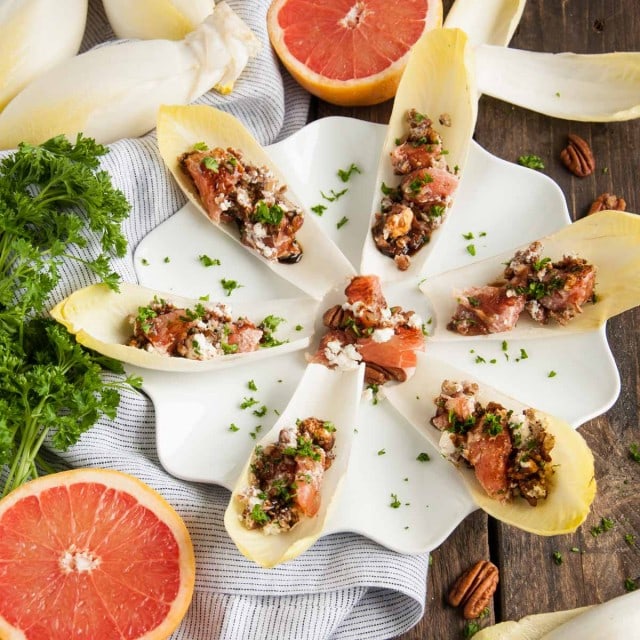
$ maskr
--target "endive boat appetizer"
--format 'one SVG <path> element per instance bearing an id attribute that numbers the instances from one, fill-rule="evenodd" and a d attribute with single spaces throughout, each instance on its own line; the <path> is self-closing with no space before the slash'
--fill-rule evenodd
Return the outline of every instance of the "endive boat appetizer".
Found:
<path id="1" fill-rule="evenodd" d="M 258 444 L 244 467 L 234 488 L 225 516 L 225 527 L 240 551 L 247 557 L 265 567 L 271 567 L 294 558 L 311 546 L 322 534 L 347 471 L 362 388 L 364 367 L 337 373 L 317 364 L 309 364 L 287 407 L 271 430 Z"/>
<path id="2" fill-rule="evenodd" d="M 257 359 L 305 348 L 313 332 L 314 314 L 318 304 L 309 298 L 234 304 L 233 310 L 225 304 L 185 298 L 169 293 L 162 293 L 137 285 L 122 282 L 118 293 L 101 284 L 80 289 L 54 307 L 50 314 L 74 335 L 79 343 L 102 354 L 132 365 L 164 371 L 200 371 L 250 362 Z"/>
<path id="3" fill-rule="evenodd" d="M 349 370 L 365 364 L 365 383 L 381 385 L 391 380 L 403 382 L 413 373 L 417 360 L 417 352 L 425 349 L 425 328 L 422 318 L 412 310 L 406 311 L 398 306 L 389 306 L 384 296 L 379 278 L 375 276 L 354 276 L 344 291 L 346 302 L 335 304 L 323 313 L 323 325 L 329 330 L 321 339 L 312 361 L 332 369 Z"/>
<path id="4" fill-rule="evenodd" d="M 471 48 L 464 32 L 458 29 L 436 29 L 426 33 L 414 47 L 399 86 L 379 162 L 375 183 L 380 190 L 374 197 L 370 227 L 363 247 L 360 272 L 376 273 L 386 281 L 400 279 L 402 271 L 415 275 L 420 273 L 437 234 L 436 229 L 444 220 L 453 201 L 453 196 L 464 168 L 477 115 L 477 104 Z"/>
<path id="5" fill-rule="evenodd" d="M 475 503 L 493 517 L 527 531 L 541 535 L 554 535 L 574 531 L 587 516 L 596 491 L 593 456 L 588 446 L 579 433 L 564 421 L 527 406 L 472 378 L 449 364 L 432 357 L 422 356 L 413 379 L 386 392 L 387 398 L 442 454 L 457 464 L 462 479 Z"/>
<path id="6" fill-rule="evenodd" d="M 479 640 L 566 640 L 570 638 L 580 638 L 580 640 L 599 640 L 603 638 L 615 639 L 632 638 L 640 620 L 640 591 L 634 591 L 614 598 L 604 603 L 574 609 L 526 616 L 518 621 L 509 621 L 485 628 L 475 636 Z"/>
<path id="7" fill-rule="evenodd" d="M 137 0 L 133 3 L 129 0 L 101 0 L 109 22 L 117 37 L 129 39 L 163 39 L 178 40 L 194 29 L 212 13 L 215 5 L 214 0 Z"/>
<path id="8" fill-rule="evenodd" d="M 444 28 L 457 28 L 465 31 L 472 45 L 484 44 L 502 46 L 507 47 L 519 23 L 527 0 L 485 0 L 481 4 L 474 0 L 455 0 L 448 13 L 444 23 Z"/>
<path id="9" fill-rule="evenodd" d="M 336 282 L 353 273 L 353 268 L 336 246 L 322 231 L 312 216 L 305 216 L 303 208 L 296 196 L 286 187 L 286 181 L 267 153 L 236 118 L 219 110 L 204 106 L 162 106 L 158 115 L 157 128 L 159 148 L 164 160 L 182 189 L 199 211 L 227 235 L 257 256 L 272 270 L 315 298 L 321 298 Z"/>
<path id="10" fill-rule="evenodd" d="M 640 271 L 640 217 L 631 213 L 616 211 L 602 211 L 582 219 L 550 235 L 517 250 L 495 256 L 430 278 L 420 286 L 432 305 L 436 322 L 432 337 L 443 340 L 462 338 L 467 335 L 501 339 L 508 330 L 513 337 L 529 338 L 596 329 L 611 317 L 640 304 L 640 286 L 637 275 Z"/>
<path id="11" fill-rule="evenodd" d="M 88 0 L 4 0 L 0 5 L 0 111 L 4 108 L 9 101 L 34 79 L 44 74 L 59 63 L 73 57 L 79 50 L 84 32 L 87 15 Z"/>
<path id="12" fill-rule="evenodd" d="M 25 87 L 0 114 L 0 149 L 15 148 L 21 142 L 39 144 L 56 135 L 63 134 L 72 139 L 79 133 L 105 144 L 124 138 L 141 136 L 154 128 L 158 106 L 167 102 L 186 104 L 192 102 L 217 85 L 230 86 L 241 73 L 250 57 L 256 55 L 260 45 L 257 38 L 225 2 L 220 2 L 208 18 L 180 41 L 152 40 L 114 43 L 88 51 L 54 67 Z"/>

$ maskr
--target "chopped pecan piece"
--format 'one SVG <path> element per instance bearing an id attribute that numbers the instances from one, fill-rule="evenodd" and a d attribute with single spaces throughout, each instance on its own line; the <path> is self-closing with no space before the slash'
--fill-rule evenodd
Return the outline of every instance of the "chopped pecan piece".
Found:
<path id="1" fill-rule="evenodd" d="M 403 369 L 391 367 L 383 367 L 374 363 L 368 362 L 365 369 L 365 384 L 373 384 L 382 385 L 391 380 L 402 382 L 406 381 L 407 375 Z"/>
<path id="2" fill-rule="evenodd" d="M 338 329 L 340 328 L 345 317 L 345 310 L 342 309 L 341 305 L 335 305 L 326 311 L 323 315 L 323 324 L 327 327 L 333 329 Z"/>
<path id="3" fill-rule="evenodd" d="M 448 603 L 455 607 L 462 606 L 464 619 L 473 619 L 478 617 L 489 604 L 498 584 L 499 576 L 498 568 L 488 560 L 482 560 L 477 562 L 460 576 L 453 584 L 447 598 Z"/>
<path id="4" fill-rule="evenodd" d="M 575 175 L 579 177 L 584 177 L 592 174 L 595 169 L 595 161 L 593 153 L 588 143 L 582 138 L 575 134 L 568 134 L 568 145 L 560 152 L 560 157 L 564 165 Z"/>
<path id="5" fill-rule="evenodd" d="M 624 199 L 612 194 L 605 192 L 598 196 L 591 205 L 587 214 L 588 215 L 604 210 L 613 210 L 626 211 L 626 203 Z"/>

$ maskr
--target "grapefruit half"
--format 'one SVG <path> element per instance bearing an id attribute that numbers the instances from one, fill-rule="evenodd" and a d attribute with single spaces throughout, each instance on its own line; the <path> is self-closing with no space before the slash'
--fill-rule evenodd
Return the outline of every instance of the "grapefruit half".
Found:
<path id="1" fill-rule="evenodd" d="M 95 469 L 81 469 L 49 475 L 27 483 L 0 501 L 0 637 L 4 640 L 67 640 L 78 637 L 100 640 L 165 639 L 181 621 L 190 603 L 194 587 L 195 561 L 189 534 L 181 518 L 161 496 L 137 479 L 119 472 Z"/>
<path id="2" fill-rule="evenodd" d="M 270 40 L 280 60 L 296 80 L 311 93 L 330 103 L 345 106 L 359 106 L 377 104 L 394 96 L 411 48 L 426 30 L 441 26 L 443 13 L 442 0 L 403 0 L 397 3 L 386 0 L 274 0 L 268 9 L 267 24 Z"/>

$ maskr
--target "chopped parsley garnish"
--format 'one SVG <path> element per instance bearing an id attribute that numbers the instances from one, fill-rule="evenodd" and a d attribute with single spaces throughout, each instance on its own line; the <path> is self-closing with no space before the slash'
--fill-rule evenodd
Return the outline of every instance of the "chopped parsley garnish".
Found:
<path id="1" fill-rule="evenodd" d="M 392 493 L 391 496 L 392 501 L 391 502 L 389 506 L 395 509 L 399 508 L 402 504 L 397 495 Z"/>
<path id="2" fill-rule="evenodd" d="M 199 151 L 203 152 L 208 150 L 208 146 L 205 142 L 201 141 L 194 144 L 193 143 L 192 149 L 195 151 Z"/>
<path id="3" fill-rule="evenodd" d="M 266 415 L 267 411 L 267 407 L 265 405 L 261 405 L 260 409 L 253 410 L 252 414 L 258 417 L 262 417 Z"/>
<path id="4" fill-rule="evenodd" d="M 372 395 L 372 404 L 376 406 L 379 402 L 378 394 L 379 390 L 379 385 L 378 385 L 374 383 L 369 383 L 366 388 L 371 391 Z"/>
<path id="5" fill-rule="evenodd" d="M 304 328 L 303 325 L 298 324 L 298 325 L 295 326 L 295 330 L 299 332 L 300 330 L 301 332 Z"/>
<path id="6" fill-rule="evenodd" d="M 495 436 L 502 432 L 503 428 L 501 420 L 499 416 L 490 412 L 484 413 L 484 427 L 486 432 L 491 436 Z"/>
<path id="7" fill-rule="evenodd" d="M 205 294 L 207 295 L 200 296 L 199 299 L 199 300 L 204 301 L 209 301 L 210 297 L 209 294 Z"/>
<path id="8" fill-rule="evenodd" d="M 552 558 L 555 564 L 560 566 L 563 562 L 563 558 L 562 554 L 558 551 L 554 551 L 552 554 Z"/>
<path id="9" fill-rule="evenodd" d="M 341 169 L 337 171 L 337 174 L 343 182 L 347 182 L 349 180 L 353 173 L 358 173 L 358 174 L 362 173 L 361 169 L 357 165 L 352 163 L 348 169 L 344 170 Z"/>
<path id="10" fill-rule="evenodd" d="M 144 333 L 148 333 L 152 327 L 152 323 L 150 321 L 158 315 L 149 305 L 145 307 L 139 307 L 138 312 L 136 317 L 136 321 L 139 325 L 142 332 Z"/>
<path id="11" fill-rule="evenodd" d="M 254 380 L 252 379 L 248 381 L 247 386 L 250 390 L 254 391 L 258 391 L 257 386 Z"/>
<path id="12" fill-rule="evenodd" d="M 386 450 L 383 448 L 384 449 L 380 449 L 377 453 L 378 456 L 381 456 L 386 454 Z"/>
<path id="13" fill-rule="evenodd" d="M 532 266 L 535 271 L 540 271 L 546 267 L 551 261 L 550 257 L 546 257 L 534 262 Z"/>
<path id="14" fill-rule="evenodd" d="M 286 322 L 286 319 L 272 315 L 265 317 L 258 327 L 263 330 L 263 336 L 260 342 L 260 346 L 267 348 L 278 346 L 288 342 L 288 340 L 281 341 L 276 339 L 273 335 L 273 333 L 282 322 Z"/>
<path id="15" fill-rule="evenodd" d="M 506 352 L 508 349 L 508 342 L 505 340 L 502 341 L 502 345 L 501 347 L 503 352 Z"/>
<path id="16" fill-rule="evenodd" d="M 235 289 L 243 287 L 244 286 L 240 284 L 235 280 L 230 280 L 223 277 L 220 281 L 221 286 L 225 291 L 227 296 L 230 296 Z"/>
<path id="17" fill-rule="evenodd" d="M 398 189 L 391 187 L 387 186 L 384 182 L 382 182 L 381 187 L 381 192 L 385 195 L 391 195 L 396 193 Z"/>
<path id="18" fill-rule="evenodd" d="M 311 207 L 311 211 L 315 213 L 319 216 L 322 216 L 324 212 L 327 208 L 326 206 L 321 204 L 317 204 L 317 205 Z"/>
<path id="19" fill-rule="evenodd" d="M 590 532 L 593 537 L 597 537 L 603 533 L 610 530 L 614 528 L 615 524 L 612 518 L 602 517 L 599 525 L 591 527 Z"/>
<path id="20" fill-rule="evenodd" d="M 480 364 L 481 363 L 486 363 L 486 359 L 479 355 L 476 355 L 475 362 L 476 363 Z"/>
<path id="21" fill-rule="evenodd" d="M 637 581 L 631 578 L 627 578 L 624 583 L 624 587 L 626 592 L 631 592 L 637 590 L 639 587 Z"/>
<path id="22" fill-rule="evenodd" d="M 466 251 L 472 256 L 476 256 L 476 249 L 474 244 L 470 244 L 466 246 Z"/>
<path id="23" fill-rule="evenodd" d="M 163 260 L 164 263 L 168 263 L 170 262 L 170 258 L 169 256 L 165 256 Z"/>
<path id="24" fill-rule="evenodd" d="M 472 296 L 468 296 L 467 299 L 470 305 L 475 308 L 479 307 L 481 303 L 479 299 L 476 297 Z"/>
<path id="25" fill-rule="evenodd" d="M 320 448 L 313 444 L 312 441 L 302 436 L 297 436 L 297 447 L 285 447 L 283 450 L 283 454 L 295 457 L 308 457 L 315 461 L 319 461 L 321 459 L 321 455 L 318 450 Z"/>
<path id="26" fill-rule="evenodd" d="M 349 218 L 348 218 L 345 216 L 343 216 L 340 221 L 338 221 L 336 225 L 337 229 L 339 229 L 349 222 Z"/>
<path id="27" fill-rule="evenodd" d="M 217 173 L 219 169 L 219 163 L 217 159 L 210 156 L 205 156 L 201 162 L 202 166 L 211 171 Z"/>
<path id="28" fill-rule="evenodd" d="M 230 344 L 225 342 L 221 342 L 220 345 L 222 350 L 225 355 L 236 353 L 238 350 L 238 345 L 236 344 Z"/>
<path id="29" fill-rule="evenodd" d="M 148 259 L 144 258 L 141 259 L 141 264 L 144 266 L 148 266 L 150 263 Z"/>
<path id="30" fill-rule="evenodd" d="M 272 225 L 279 225 L 284 215 L 284 210 L 279 205 L 275 204 L 269 206 L 264 201 L 260 200 L 256 205 L 253 215 L 254 220 L 261 223 Z"/>
<path id="31" fill-rule="evenodd" d="M 624 539 L 626 543 L 630 546 L 634 546 L 635 545 L 636 537 L 634 534 L 628 533 L 624 535 Z"/>
<path id="32" fill-rule="evenodd" d="M 321 196 L 326 200 L 330 202 L 334 202 L 342 196 L 348 191 L 348 187 L 342 190 L 343 191 L 336 192 L 331 188 L 330 195 L 326 195 L 323 191 L 320 191 Z"/>
<path id="33" fill-rule="evenodd" d="M 463 630 L 463 635 L 465 639 L 471 638 L 479 632 L 481 628 L 479 623 L 474 620 L 470 620 L 465 623 Z"/>
<path id="34" fill-rule="evenodd" d="M 638 463 L 640 463 L 640 448 L 638 444 L 636 443 L 632 443 L 629 447 L 629 455 L 632 460 Z"/>
<path id="35" fill-rule="evenodd" d="M 521 348 L 520 351 L 520 358 L 518 359 L 522 360 L 526 359 L 529 357 L 527 351 L 523 348 Z"/>
<path id="36" fill-rule="evenodd" d="M 548 373 L 547 377 L 552 378 L 556 376 L 557 375 L 556 371 L 552 370 Z"/>
<path id="37" fill-rule="evenodd" d="M 425 174 L 411 181 L 409 188 L 413 194 L 419 193 L 423 186 L 432 182 L 433 182 L 433 178 L 430 174 L 426 173 Z"/>
<path id="38" fill-rule="evenodd" d="M 259 402 L 252 397 L 247 398 L 245 397 L 239 407 L 243 410 L 255 405 Z"/>
<path id="39" fill-rule="evenodd" d="M 542 160 L 539 156 L 531 154 L 527 155 L 523 155 L 518 158 L 518 164 L 527 167 L 531 169 L 541 170 L 545 168 L 544 162 Z"/>
<path id="40" fill-rule="evenodd" d="M 430 211 L 429 215 L 432 217 L 439 217 L 443 216 L 447 208 L 443 205 L 432 205 L 430 209 Z"/>
<path id="41" fill-rule="evenodd" d="M 462 234 L 462 237 L 467 240 L 469 240 L 474 239 L 474 235 L 473 232 L 470 232 Z"/>
<path id="42" fill-rule="evenodd" d="M 260 504 L 255 504 L 250 514 L 250 516 L 256 523 L 260 525 L 269 522 L 269 518 Z"/>
<path id="43" fill-rule="evenodd" d="M 429 454 L 425 452 L 421 452 L 416 458 L 417 461 L 421 462 L 425 462 L 430 460 L 430 458 Z"/>
<path id="44" fill-rule="evenodd" d="M 237 425 L 233 423 L 231 423 L 229 427 L 229 431 L 234 432 L 240 431 L 239 430 L 239 426 L 238 428 Z"/>
<path id="45" fill-rule="evenodd" d="M 329 421 L 324 421 L 323 424 L 323 428 L 327 431 L 331 433 L 335 432 L 336 428 L 333 422 Z"/>

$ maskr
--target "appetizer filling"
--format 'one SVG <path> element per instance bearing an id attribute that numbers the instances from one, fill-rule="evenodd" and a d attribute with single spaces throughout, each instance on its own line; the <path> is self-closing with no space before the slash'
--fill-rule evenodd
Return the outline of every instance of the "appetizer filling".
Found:
<path id="1" fill-rule="evenodd" d="M 515 326 L 522 312 L 526 310 L 533 320 L 541 324 L 547 324 L 551 319 L 563 326 L 582 311 L 582 305 L 595 300 L 594 292 L 596 269 L 583 259 L 572 256 L 565 256 L 558 262 L 553 263 L 549 257 L 542 258 L 542 246 L 540 242 L 534 242 L 524 250 L 518 251 L 508 263 L 504 271 L 504 280 L 500 283 L 464 290 L 458 297 L 458 306 L 447 328 L 463 335 L 479 335 L 509 331 Z"/>
<path id="2" fill-rule="evenodd" d="M 238 226 L 242 243 L 256 251 L 267 260 L 288 263 L 298 262 L 302 256 L 302 249 L 294 236 L 303 224 L 303 212 L 292 204 L 285 196 L 286 186 L 279 184 L 271 171 L 266 167 L 258 167 L 245 162 L 240 150 L 216 148 L 208 150 L 204 144 L 197 143 L 193 150 L 182 155 L 179 160 L 184 171 L 192 180 L 199 194 L 201 201 L 211 220 L 217 223 L 234 223 Z"/>
<path id="3" fill-rule="evenodd" d="M 267 317 L 258 327 L 246 318 L 233 319 L 228 306 L 221 303 L 210 305 L 197 304 L 193 309 L 177 307 L 171 303 L 157 297 L 147 306 L 138 308 L 137 314 L 128 317 L 134 331 L 128 345 L 163 355 L 198 360 L 207 360 L 229 354 L 255 351 L 262 346 L 276 346 L 281 343 L 274 339 L 272 332 L 277 324 L 272 316 Z"/>
<path id="4" fill-rule="evenodd" d="M 447 165 L 441 137 L 432 126 L 432 120 L 412 108 L 407 115 L 409 131 L 404 139 L 398 139 L 396 148 L 391 152 L 391 162 L 395 174 L 403 177 L 395 189 L 382 184 L 383 197 L 380 212 L 376 214 L 372 232 L 374 241 L 379 251 L 395 260 L 398 269 L 407 270 L 410 264 L 410 257 L 428 243 L 434 230 L 441 225 L 452 202 L 452 196 L 458 185 L 459 178 Z"/>
<path id="5" fill-rule="evenodd" d="M 281 429 L 277 442 L 264 447 L 256 446 L 250 467 L 249 486 L 237 497 L 243 509 L 239 519 L 247 529 L 260 529 L 267 534 L 277 534 L 290 530 L 304 517 L 316 516 L 321 504 L 320 493 L 325 471 L 329 468 L 334 457 L 335 429 L 333 423 L 310 417 L 296 422 L 296 427 Z"/>
<path id="6" fill-rule="evenodd" d="M 345 290 L 347 301 L 341 305 L 335 305 L 323 314 L 323 323 L 330 330 L 322 339 L 313 360 L 328 367 L 343 370 L 357 368 L 362 361 L 366 364 L 365 383 L 380 385 L 392 379 L 403 383 L 417 363 L 416 351 L 424 349 L 425 340 L 423 320 L 413 311 L 405 311 L 399 306 L 389 307 L 384 297 L 378 276 L 355 276 Z"/>
<path id="7" fill-rule="evenodd" d="M 547 497 L 553 470 L 550 453 L 554 445 L 554 437 L 545 430 L 546 422 L 532 409 L 527 409 L 519 415 L 497 403 L 489 402 L 484 408 L 477 399 L 478 384 L 446 380 L 442 383 L 441 394 L 434 400 L 437 408 L 431 423 L 442 432 L 440 447 L 443 455 L 456 463 L 463 462 L 474 470 L 476 478 L 488 495 L 502 501 L 507 501 L 519 496 L 523 498 L 532 506 L 536 506 L 538 501 Z"/>

